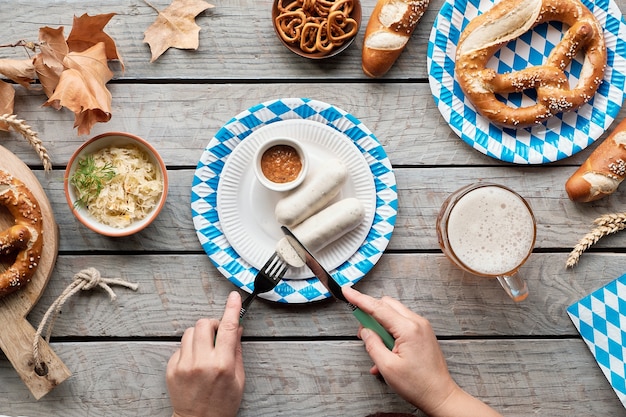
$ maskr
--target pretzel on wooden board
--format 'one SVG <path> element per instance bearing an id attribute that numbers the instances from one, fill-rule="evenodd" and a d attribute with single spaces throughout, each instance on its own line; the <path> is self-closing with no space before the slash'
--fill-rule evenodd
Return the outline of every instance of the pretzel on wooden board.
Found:
<path id="1" fill-rule="evenodd" d="M 624 119 L 612 130 L 610 134 L 590 155 L 587 159 L 567 181 L 565 187 L 570 199 L 577 202 L 592 202 L 615 192 L 626 176 L 626 119 Z"/>
<path id="2" fill-rule="evenodd" d="M 37 200 L 25 184 L 5 171 L 0 170 L 0 206 L 4 206 L 15 219 L 15 224 L 0 233 L 0 258 L 15 259 L 13 263 L 0 274 L 0 296 L 4 296 L 22 287 L 30 281 L 36 270 L 41 257 L 43 242 L 42 228 L 43 220 L 41 209 Z"/>
<path id="3" fill-rule="evenodd" d="M 369 19 L 365 34 L 362 52 L 362 70 L 368 76 L 374 78 L 381 77 L 389 71 L 406 46 L 419 21 L 423 15 L 429 4 L 429 0 L 378 0 L 376 5 Z"/>
<path id="4" fill-rule="evenodd" d="M 473 19 L 462 32 L 457 46 L 455 70 L 460 87 L 479 113 L 495 124 L 511 128 L 526 127 L 541 123 L 556 114 L 577 109 L 592 98 L 604 78 L 607 56 L 603 30 L 595 16 L 578 0 L 502 0 L 489 10 Z M 488 62 L 495 52 L 507 43 L 517 38 L 537 25 L 548 21 L 561 21 L 568 27 L 562 39 L 550 53 L 543 65 L 505 74 L 499 74 L 493 69 L 487 67 Z M 498 100 L 497 95 L 524 91 L 531 89 L 537 90 L 537 104 L 524 107 L 513 108 Z M 584 61 L 577 85 L 571 88 L 565 70 L 579 51 L 585 53 Z"/>

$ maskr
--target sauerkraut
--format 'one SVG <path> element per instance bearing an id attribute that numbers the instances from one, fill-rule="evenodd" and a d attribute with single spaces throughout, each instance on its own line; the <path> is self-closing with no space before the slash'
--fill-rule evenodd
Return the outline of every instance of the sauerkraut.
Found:
<path id="1" fill-rule="evenodd" d="M 155 164 L 151 161 L 147 153 L 138 147 L 133 145 L 113 146 L 102 149 L 90 155 L 95 171 L 105 172 L 111 169 L 115 172 L 100 183 L 99 190 L 81 190 L 74 183 L 77 195 L 90 214 L 100 222 L 115 228 L 123 228 L 134 222 L 145 218 L 156 205 L 163 191 L 163 179 L 162 174 Z"/>

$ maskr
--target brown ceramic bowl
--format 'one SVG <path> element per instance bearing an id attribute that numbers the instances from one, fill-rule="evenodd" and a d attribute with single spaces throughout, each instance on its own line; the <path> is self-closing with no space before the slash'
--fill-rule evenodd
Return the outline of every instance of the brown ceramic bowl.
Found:
<path id="1" fill-rule="evenodd" d="M 296 54 L 303 57 L 311 59 L 323 59 L 335 56 L 341 53 L 351 45 L 359 31 L 362 21 L 362 10 L 360 0 L 353 0 L 353 9 L 349 17 L 355 20 L 357 24 L 357 29 L 352 37 L 346 40 L 340 45 L 327 52 L 320 51 L 312 52 L 306 52 L 301 49 L 299 42 L 289 43 L 282 38 L 276 24 L 276 19 L 279 14 L 279 4 L 286 5 L 294 0 L 274 0 L 272 8 L 272 20 L 274 29 L 277 36 L 284 46 Z"/>
<path id="2" fill-rule="evenodd" d="M 131 235 L 138 232 L 148 226 L 158 215 L 165 203 L 168 190 L 168 176 L 164 162 L 154 147 L 144 139 L 132 134 L 120 132 L 111 132 L 96 136 L 86 141 L 74 152 L 67 165 L 64 177 L 64 188 L 66 199 L 71 211 L 81 223 L 90 229 L 105 236 L 118 237 Z M 102 223 L 84 207 L 76 204 L 76 191 L 70 180 L 76 171 L 78 164 L 83 158 L 104 148 L 120 146 L 134 145 L 144 152 L 159 172 L 159 176 L 163 183 L 163 190 L 155 205 L 143 219 L 136 220 L 121 228 Z"/>

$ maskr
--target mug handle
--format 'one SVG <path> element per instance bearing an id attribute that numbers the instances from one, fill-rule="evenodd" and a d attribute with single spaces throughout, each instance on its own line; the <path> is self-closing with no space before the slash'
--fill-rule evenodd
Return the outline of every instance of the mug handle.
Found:
<path id="1" fill-rule="evenodd" d="M 529 294 L 528 289 L 526 282 L 518 273 L 511 275 L 506 275 L 498 276 L 497 278 L 502 287 L 511 298 L 513 301 L 518 302 L 522 301 L 527 298 L 528 294 Z"/>

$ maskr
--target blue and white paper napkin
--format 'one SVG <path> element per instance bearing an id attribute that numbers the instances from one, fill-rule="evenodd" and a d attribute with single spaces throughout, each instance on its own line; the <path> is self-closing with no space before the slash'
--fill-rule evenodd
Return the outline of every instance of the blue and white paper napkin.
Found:
<path id="1" fill-rule="evenodd" d="M 621 402 L 626 408 L 626 273 L 620 277 L 573 304 L 567 310 L 568 314 L 595 358 L 605 376 L 613 388 Z"/>

